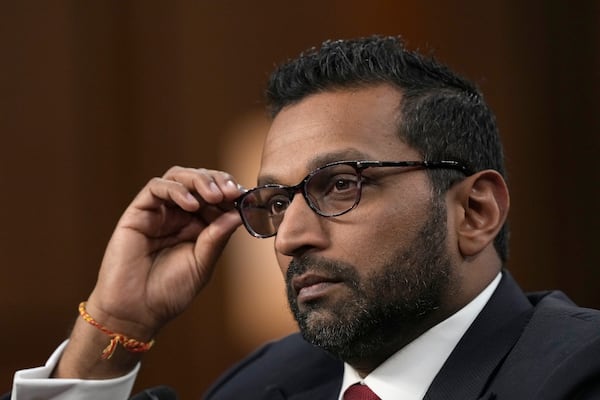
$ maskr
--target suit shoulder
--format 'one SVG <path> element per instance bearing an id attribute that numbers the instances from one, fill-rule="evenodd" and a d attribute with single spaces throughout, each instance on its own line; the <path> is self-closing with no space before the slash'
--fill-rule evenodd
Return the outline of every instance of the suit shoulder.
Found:
<path id="1" fill-rule="evenodd" d="M 600 336 L 600 310 L 580 307 L 574 303 L 563 293 L 559 291 L 553 291 L 541 295 L 537 294 L 528 296 L 534 305 L 534 311 L 529 326 L 533 329 L 552 329 L 559 332 L 567 332 L 580 340 L 587 336 L 592 338 Z"/>
<path id="2" fill-rule="evenodd" d="M 496 381 L 497 393 L 505 392 L 527 394 L 524 398 L 535 399 L 557 399 L 586 398 L 587 393 L 597 393 L 600 376 L 600 311 L 577 306 L 561 292 L 548 292 L 541 294 L 528 295 L 534 310 L 519 339 L 508 356 L 499 374 L 501 378 Z"/>
<path id="3" fill-rule="evenodd" d="M 204 398 L 209 399 L 268 398 L 267 392 L 291 388 L 296 391 L 301 391 L 305 385 L 310 386 L 322 382 L 341 379 L 343 370 L 343 363 L 322 350 L 308 343 L 298 334 L 292 334 L 280 340 L 268 343 L 261 347 L 223 374 L 207 392 Z"/>

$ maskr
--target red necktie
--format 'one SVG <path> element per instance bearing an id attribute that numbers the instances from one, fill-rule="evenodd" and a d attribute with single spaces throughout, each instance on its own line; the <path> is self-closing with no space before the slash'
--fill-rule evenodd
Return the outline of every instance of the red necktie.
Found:
<path id="1" fill-rule="evenodd" d="M 368 386 L 357 383 L 349 387 L 344 393 L 343 400 L 381 400 L 376 394 L 372 392 Z"/>

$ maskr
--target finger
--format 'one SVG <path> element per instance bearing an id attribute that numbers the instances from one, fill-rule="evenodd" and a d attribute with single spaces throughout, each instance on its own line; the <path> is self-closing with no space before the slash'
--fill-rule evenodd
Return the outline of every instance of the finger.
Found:
<path id="1" fill-rule="evenodd" d="M 213 205 L 208 204 L 201 206 L 198 211 L 194 213 L 195 217 L 198 218 L 207 225 L 211 223 L 219 217 L 224 213 L 229 211 L 232 208 L 227 209 L 222 205 Z"/>
<path id="2" fill-rule="evenodd" d="M 241 219 L 238 213 L 233 210 L 223 214 L 202 230 L 198 238 L 194 251 L 197 266 L 201 275 L 210 275 L 210 270 L 216 262 L 222 251 L 232 234 L 242 223 Z"/>
<path id="3" fill-rule="evenodd" d="M 242 193 L 240 187 L 235 180 L 230 174 L 220 171 L 204 169 L 197 169 L 177 167 L 172 167 L 162 178 L 177 181 L 186 187 L 191 191 L 195 191 L 204 202 L 211 204 L 230 203 Z"/>
<path id="4" fill-rule="evenodd" d="M 240 196 L 244 191 L 243 187 L 238 183 L 233 176 L 228 173 L 221 171 L 213 171 L 216 172 L 213 176 L 216 183 L 219 187 L 227 199 L 234 199 Z"/>
<path id="5" fill-rule="evenodd" d="M 159 178 L 152 178 L 133 201 L 132 205 L 142 209 L 156 209 L 168 202 L 175 204 L 184 210 L 190 212 L 194 212 L 199 208 L 200 204 L 197 200 L 184 185 L 176 181 Z"/>
<path id="6" fill-rule="evenodd" d="M 152 251 L 154 251 L 174 246 L 184 242 L 188 242 L 195 243 L 203 229 L 206 229 L 207 224 L 198 218 L 192 218 L 189 222 L 180 229 L 179 229 L 177 233 L 173 235 L 166 235 L 156 239 L 151 246 Z"/>

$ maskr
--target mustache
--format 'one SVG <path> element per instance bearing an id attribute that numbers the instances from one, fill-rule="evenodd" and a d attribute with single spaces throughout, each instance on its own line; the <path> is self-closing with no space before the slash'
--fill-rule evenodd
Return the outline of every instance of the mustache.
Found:
<path id="1" fill-rule="evenodd" d="M 358 288 L 360 278 L 356 267 L 348 263 L 315 256 L 302 256 L 304 257 L 294 258 L 289 264 L 286 273 L 286 283 L 289 288 L 293 278 L 304 274 L 308 272 L 319 274 L 336 280 L 343 281 L 352 287 Z"/>

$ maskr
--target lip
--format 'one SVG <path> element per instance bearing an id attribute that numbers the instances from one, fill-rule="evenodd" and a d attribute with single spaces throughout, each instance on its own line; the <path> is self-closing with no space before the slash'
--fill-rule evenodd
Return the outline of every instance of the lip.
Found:
<path id="1" fill-rule="evenodd" d="M 297 277 L 293 278 L 292 283 L 297 299 L 299 303 L 315 300 L 326 295 L 329 290 L 342 282 L 338 279 L 312 273 L 308 273 Z"/>

